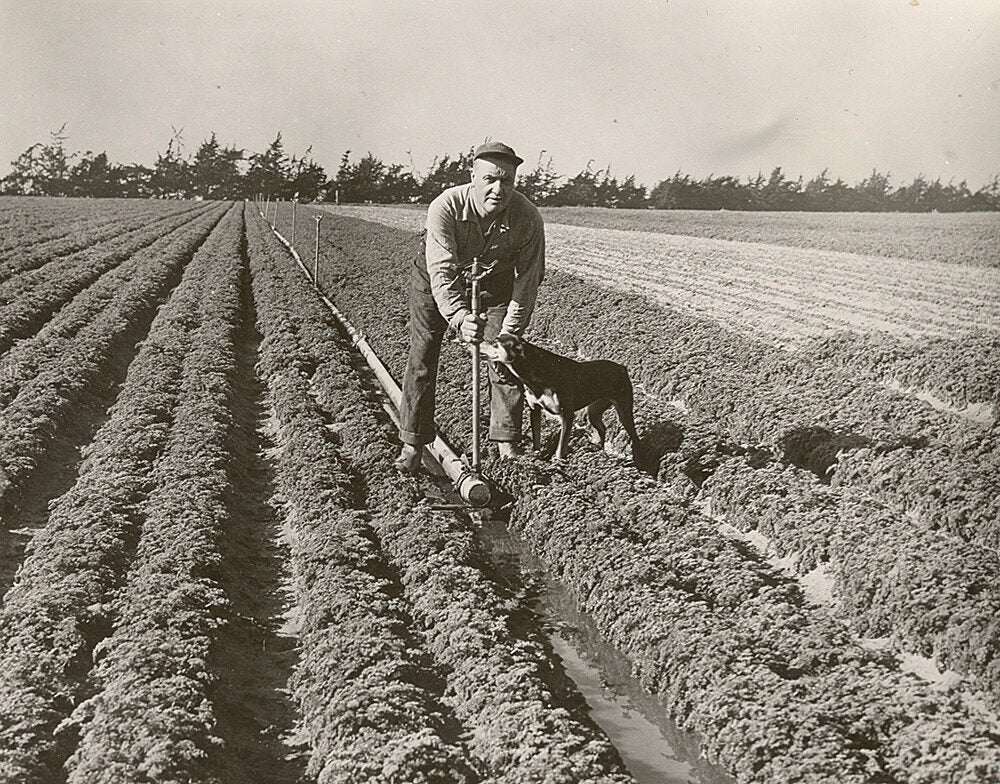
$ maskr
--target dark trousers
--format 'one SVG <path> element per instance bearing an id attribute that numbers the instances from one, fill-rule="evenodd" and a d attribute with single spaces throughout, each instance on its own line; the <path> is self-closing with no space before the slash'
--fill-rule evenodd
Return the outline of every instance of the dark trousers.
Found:
<path id="1" fill-rule="evenodd" d="M 431 444 L 435 438 L 434 401 L 441 344 L 448 326 L 437 307 L 429 288 L 419 275 L 413 275 L 409 297 L 409 323 L 410 345 L 408 359 L 402 386 L 402 401 L 400 413 L 400 438 L 404 443 L 418 445 Z M 488 438 L 495 441 L 518 441 L 522 435 L 523 391 L 512 379 L 499 376 L 490 362 L 489 367 L 490 424 Z M 499 333 L 508 303 L 500 302 L 487 308 L 486 340 L 492 339 Z M 471 361 L 467 371 L 471 379 Z"/>

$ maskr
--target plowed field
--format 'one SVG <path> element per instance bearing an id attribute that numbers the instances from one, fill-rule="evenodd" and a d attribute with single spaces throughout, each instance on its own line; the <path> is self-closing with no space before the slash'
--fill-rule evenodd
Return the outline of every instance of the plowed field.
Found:
<path id="1" fill-rule="evenodd" d="M 531 337 L 572 355 L 615 358 L 629 366 L 637 383 L 641 454 L 626 458 L 616 429 L 605 452 L 577 433 L 570 458 L 558 467 L 532 457 L 486 464 L 500 500 L 485 517 L 457 508 L 447 480 L 400 477 L 392 469 L 396 437 L 378 386 L 295 259 L 254 204 L 0 198 L 0 581 L 0 780 L 16 782 L 717 782 L 1000 782 L 1000 451 L 996 270 L 983 266 L 549 222 L 549 270 Z M 318 287 L 344 311 L 399 379 L 406 352 L 405 294 L 419 211 L 356 208 L 324 217 L 318 253 Z M 442 433 L 460 452 L 469 439 L 467 356 L 447 346 L 438 404 Z M 290 236 L 291 206 L 281 205 L 273 222 L 311 265 L 315 239 L 311 208 L 297 207 L 297 236 Z M 638 742 L 620 729 L 636 705 L 666 728 Z M 601 694 L 616 677 L 635 691 L 627 708 L 609 714 Z"/>

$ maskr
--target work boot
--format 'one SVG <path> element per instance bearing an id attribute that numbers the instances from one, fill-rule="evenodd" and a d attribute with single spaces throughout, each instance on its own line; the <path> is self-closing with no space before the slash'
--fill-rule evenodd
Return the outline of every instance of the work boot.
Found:
<path id="1" fill-rule="evenodd" d="M 400 453 L 394 463 L 396 469 L 403 474 L 414 475 L 418 473 L 421 465 L 422 447 L 417 445 L 404 444 Z"/>
<path id="2" fill-rule="evenodd" d="M 501 441 L 497 443 L 500 459 L 511 459 L 521 456 L 523 452 L 518 442 L 508 441 Z"/>

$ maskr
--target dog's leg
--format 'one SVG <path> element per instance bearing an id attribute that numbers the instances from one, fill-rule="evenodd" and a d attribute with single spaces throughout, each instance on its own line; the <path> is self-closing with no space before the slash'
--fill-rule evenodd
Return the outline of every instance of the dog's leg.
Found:
<path id="1" fill-rule="evenodd" d="M 605 400 L 597 401 L 587 406 L 587 419 L 591 427 L 590 440 L 599 447 L 603 447 L 606 433 L 606 428 L 603 421 L 603 414 L 611 405 L 611 401 L 606 399 Z"/>
<path id="2" fill-rule="evenodd" d="M 529 409 L 533 448 L 536 452 L 541 449 L 542 412 L 540 406 L 531 406 Z"/>
<path id="3" fill-rule="evenodd" d="M 561 427 L 558 445 L 555 455 L 555 460 L 563 460 L 567 456 L 569 441 L 572 429 L 573 413 L 565 413 L 561 415 Z"/>

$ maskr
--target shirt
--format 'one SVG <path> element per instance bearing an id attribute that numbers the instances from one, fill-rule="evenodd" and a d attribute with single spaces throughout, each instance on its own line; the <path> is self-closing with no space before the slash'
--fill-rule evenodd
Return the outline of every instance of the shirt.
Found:
<path id="1" fill-rule="evenodd" d="M 513 265 L 514 279 L 511 297 L 502 325 L 502 331 L 521 334 L 528 324 L 534 307 L 538 287 L 544 275 L 544 223 L 538 209 L 520 193 L 514 190 L 506 207 L 484 235 L 473 203 L 473 183 L 447 188 L 429 206 L 426 224 L 426 262 L 433 296 L 441 314 L 452 327 L 456 326 L 460 314 L 470 308 L 466 290 L 466 280 L 474 257 L 478 257 L 484 267 Z"/>

